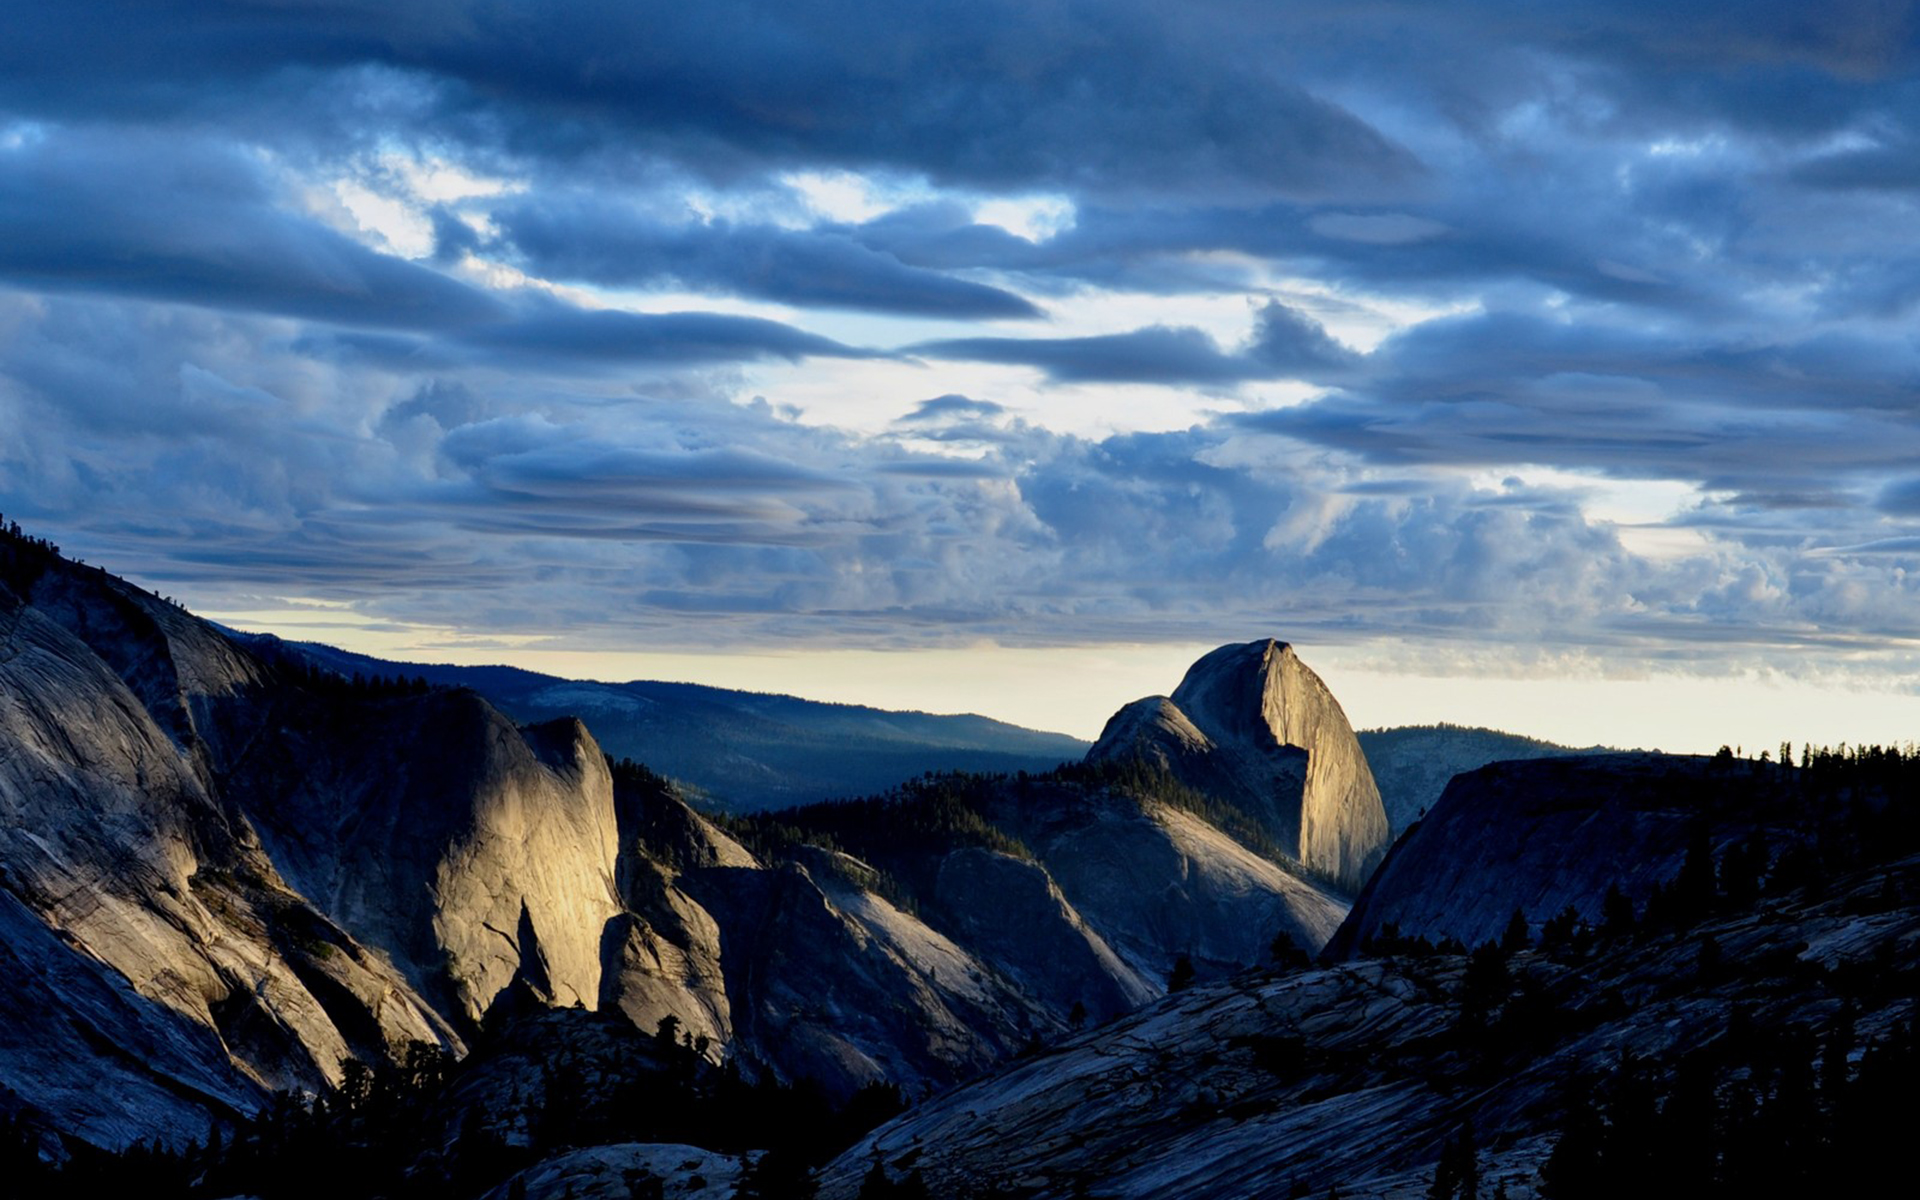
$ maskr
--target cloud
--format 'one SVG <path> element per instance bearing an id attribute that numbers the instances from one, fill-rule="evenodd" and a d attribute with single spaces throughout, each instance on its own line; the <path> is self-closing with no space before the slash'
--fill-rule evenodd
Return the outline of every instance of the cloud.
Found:
<path id="1" fill-rule="evenodd" d="M 848 18 L 837 4 L 719 0 L 696 11 L 643 10 L 599 0 L 537 5 L 522 1 L 413 5 L 403 12 L 357 2 L 148 8 L 97 0 L 79 0 L 58 10 L 22 15 L 0 57 L 0 103 L 53 118 L 162 112 L 183 119 L 221 108 L 241 122 L 264 107 L 287 116 L 294 99 L 373 68 L 385 72 L 383 116 L 435 131 L 441 139 L 485 138 L 531 158 L 582 158 L 618 145 L 724 173 L 755 163 L 915 171 L 943 182 L 991 188 L 1017 181 L 1126 193 L 1322 192 L 1394 184 L 1418 171 L 1412 156 L 1337 104 L 1315 96 L 1265 66 L 1258 52 L 1220 54 L 1221 44 L 1188 35 L 1159 7 L 1139 2 L 1081 8 L 984 0 L 960 10 L 919 0 Z M 323 129 L 330 115 L 320 107 L 307 121 Z"/>
<path id="2" fill-rule="evenodd" d="M 1902 410 L 1904 390 L 1915 368 L 1914 349 L 1904 335 L 1834 344 L 1817 335 L 1794 342 L 1732 347 L 1614 323 L 1596 312 L 1590 320 L 1554 320 L 1513 312 L 1490 312 L 1422 324 L 1390 340 L 1370 356 L 1365 380 L 1304 404 L 1235 417 L 1240 427 L 1302 439 L 1383 463 L 1486 467 L 1534 464 L 1594 470 L 1621 477 L 1689 480 L 1716 491 L 1835 494 L 1834 483 L 1857 473 L 1893 470 L 1920 451 L 1920 432 Z"/>
<path id="3" fill-rule="evenodd" d="M 1258 379 L 1293 378 L 1316 379 L 1338 376 L 1358 364 L 1359 356 L 1333 339 L 1314 320 L 1278 301 L 1269 301 L 1258 311 L 1254 336 L 1236 352 L 1224 351 L 1202 331 L 1189 327 L 1152 326 L 1126 333 L 1069 338 L 962 338 L 920 343 L 907 351 L 932 357 L 1039 367 L 1053 381 L 1070 383 L 1115 382 L 1225 386 Z"/>
<path id="4" fill-rule="evenodd" d="M 186 593 L 287 590 L 488 636 L 554 635 L 642 644 L 1242 637 L 1249 628 L 1726 662 L 1746 646 L 1865 646 L 1914 633 L 1920 505 L 1916 262 L 1890 233 L 1911 225 L 1917 65 L 1911 15 L 1899 4 L 1460 3 L 1306 7 L 1213 3 L 893 5 L 848 21 L 843 4 L 724 2 L 681 11 L 611 2 L 313 0 L 206 4 L 74 0 L 13 7 L 0 67 L 0 502 L 89 555 Z M 1292 407 L 1214 417 L 1218 394 L 1270 379 L 1320 388 Z M 1259 307 L 1245 342 L 1223 345 L 1192 315 L 1246 299 Z M 725 297 L 727 311 L 632 312 L 646 289 Z M 1102 388 L 1157 384 L 1152 431 Z M 1071 216 L 1015 234 L 986 218 L 1025 204 Z M 1077 337 L 1015 335 L 1007 323 L 1071 312 Z M 1078 437 L 1046 425 L 1097 408 Z M 806 202 L 823 177 L 854 199 Z"/>
<path id="5" fill-rule="evenodd" d="M 1032 303 L 1004 289 L 911 266 L 833 229 L 790 230 L 768 225 L 660 221 L 604 202 L 576 199 L 569 202 L 520 202 L 492 215 L 509 247 L 529 270 L 545 277 L 624 287 L 671 287 L 718 291 L 794 305 L 961 319 L 1020 319 L 1042 315 Z"/>
<path id="6" fill-rule="evenodd" d="M 1006 412 L 1005 407 L 992 401 L 980 400 L 955 393 L 950 393 L 919 402 L 912 411 L 896 420 L 896 424 L 935 422 L 959 418 L 968 419 L 993 418 Z"/>
<path id="7" fill-rule="evenodd" d="M 499 318 L 505 309 L 494 297 L 426 268 L 376 252 L 310 218 L 291 213 L 246 156 L 190 139 L 162 146 L 147 139 L 64 133 L 0 149 L 0 279 L 35 289 L 130 296 L 368 326 L 422 330 L 451 329 Z"/>
<path id="8" fill-rule="evenodd" d="M 874 354 L 764 318 L 707 313 L 638 313 L 616 310 L 583 310 L 560 304 L 530 303 L 518 319 L 465 331 L 457 340 L 480 358 L 556 364 L 592 363 L 617 364 L 645 363 L 692 364 L 774 358 L 795 361 L 809 357 L 863 358 Z"/>

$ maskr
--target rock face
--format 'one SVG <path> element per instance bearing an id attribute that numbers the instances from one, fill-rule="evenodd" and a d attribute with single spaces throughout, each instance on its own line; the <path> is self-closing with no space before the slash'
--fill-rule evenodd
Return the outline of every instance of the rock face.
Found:
<path id="1" fill-rule="evenodd" d="M 247 795 L 263 841 L 291 884 L 346 926 L 389 953 L 417 987 L 469 1027 L 517 976 L 554 1004 L 596 1003 L 601 990 L 601 935 L 621 908 L 613 886 L 619 833 L 605 758 L 577 721 L 519 729 L 473 693 L 435 692 L 328 708 L 311 723 L 287 732 L 279 754 L 255 757 L 233 774 L 234 788 Z"/>
<path id="2" fill-rule="evenodd" d="M 202 1136 L 210 1115 L 247 1111 L 273 1087 L 319 1087 L 337 1078 L 343 1056 L 385 1054 L 411 1040 L 450 1041 L 452 1035 L 401 975 L 283 882 L 243 812 L 221 788 L 221 762 L 256 745 L 262 724 L 230 719 L 267 679 L 260 665 L 156 599 L 12 539 L 0 545 L 0 909 L 17 969 L 0 973 L 0 1008 L 8 1012 L 0 1081 L 11 1094 L 88 1139 L 114 1145 L 138 1136 Z"/>
<path id="3" fill-rule="evenodd" d="M 1199 816 L 1172 806 L 1096 792 L 1071 799 L 1055 798 L 1043 803 L 1009 803 L 994 810 L 998 823 L 1026 843 L 1077 914 L 1156 996 L 1164 991 L 1169 967 L 1184 953 L 1203 974 L 1222 974 L 1264 961 L 1274 935 L 1284 932 L 1306 951 L 1318 951 L 1346 915 L 1342 898 L 1260 856 Z"/>
<path id="4" fill-rule="evenodd" d="M 1302 866 L 1353 892 L 1362 886 L 1388 847 L 1388 821 L 1366 760 L 1338 702 L 1288 644 L 1267 640 L 1220 647 L 1194 664 L 1171 697 L 1152 697 L 1130 704 L 1112 718 L 1088 756 L 1091 762 L 1142 759 L 1163 767 L 1190 786 L 1237 808 L 1260 824 Z"/>
<path id="5" fill-rule="evenodd" d="M 1480 1148 L 1481 1194 L 1539 1195 L 1539 1170 L 1574 1114 L 1592 1114 L 1599 1080 L 1631 1060 L 1656 1095 L 1668 1092 L 1682 1064 L 1725 1059 L 1724 1072 L 1759 1077 L 1743 1057 L 1776 1045 L 1805 1045 L 1845 1006 L 1859 1044 L 1899 1038 L 1912 1013 L 1911 982 L 1920 970 L 1920 906 L 1885 899 L 1920 895 L 1920 859 L 1908 858 L 1881 869 L 1830 880 L 1687 929 L 1631 939 L 1586 960 L 1563 960 L 1529 949 L 1504 962 L 1515 988 L 1505 1007 L 1472 1022 L 1462 1015 L 1468 971 L 1463 955 L 1370 959 L 1288 974 L 1253 972 L 1201 985 L 918 1105 L 847 1150 L 822 1172 L 821 1200 L 853 1200 L 876 1160 L 895 1178 L 918 1169 L 933 1196 L 1010 1194 L 1049 1200 L 1090 1194 L 1123 1199 L 1353 1195 L 1408 1200 L 1431 1195 L 1437 1158 L 1469 1121 Z M 1718 973 L 1702 972 L 1700 946 L 1708 940 L 1720 950 Z M 1740 1044 L 1729 1030 L 1745 1022 L 1749 1040 Z"/>
<path id="6" fill-rule="evenodd" d="M 687 1032 L 786 1078 L 812 1076 L 837 1095 L 878 1079 L 924 1089 L 980 1072 L 1063 1019 L 1024 997 L 1003 971 L 864 887 L 865 865 L 820 852 L 763 864 L 670 793 L 617 796 L 605 755 L 577 720 L 520 728 L 473 692 L 345 684 L 255 653 L 158 598 L 17 539 L 4 539 L 0 559 L 0 910 L 13 969 L 0 982 L 0 1087 L 55 1126 L 110 1146 L 157 1135 L 179 1142 L 260 1105 L 272 1089 L 319 1090 L 339 1081 L 343 1059 L 390 1059 L 418 1040 L 459 1049 L 501 999 L 616 1009 L 648 1031 L 669 1015 Z"/>
<path id="7" fill-rule="evenodd" d="M 1338 956 L 1354 956 L 1363 941 L 1391 922 L 1405 936 L 1458 939 L 1469 947 L 1498 937 L 1517 908 L 1537 925 L 1569 907 L 1595 923 L 1610 885 L 1638 904 L 1677 875 L 1697 830 L 1714 854 L 1757 829 L 1785 830 L 1803 818 L 1782 802 L 1787 774 L 1770 765 L 1635 752 L 1498 763 L 1456 777 L 1433 809 L 1398 843 L 1357 902 L 1327 951 Z"/>

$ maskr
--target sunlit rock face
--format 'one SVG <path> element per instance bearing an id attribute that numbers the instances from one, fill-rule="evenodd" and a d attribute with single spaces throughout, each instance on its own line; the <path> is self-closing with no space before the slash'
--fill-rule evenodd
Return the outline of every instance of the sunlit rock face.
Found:
<path id="1" fill-rule="evenodd" d="M 576 721 L 519 729 L 472 692 L 440 692 L 368 701 L 328 712 L 327 725 L 287 731 L 283 757 L 243 769 L 236 778 L 251 800 L 264 841 L 292 884 L 363 938 L 379 946 L 458 1023 L 474 1023 L 517 976 L 550 1003 L 596 1005 L 601 991 L 601 934 L 620 909 L 613 882 L 618 839 L 609 774 L 598 747 Z"/>
<path id="2" fill-rule="evenodd" d="M 1152 697 L 1133 703 L 1114 715 L 1088 757 L 1092 760 L 1144 759 L 1167 769 L 1187 785 L 1236 807 L 1255 820 L 1307 870 L 1357 892 L 1384 854 L 1390 837 L 1386 815 L 1364 756 L 1341 707 L 1324 684 L 1287 645 L 1270 639 L 1221 647 L 1195 662 L 1171 697 Z"/>
<path id="3" fill-rule="evenodd" d="M 261 846 L 246 812 L 224 785 L 224 764 L 251 753 L 268 754 L 273 718 L 256 704 L 272 673 L 182 612 L 103 573 L 68 564 L 37 548 L 10 542 L 0 549 L 0 912 L 10 964 L 0 974 L 0 1084 L 68 1129 L 109 1146 L 142 1137 L 203 1136 L 210 1114 L 246 1112 L 272 1088 L 313 1088 L 336 1081 L 346 1055 L 379 1057 L 413 1040 L 451 1041 L 452 1033 L 396 970 L 286 884 Z"/>

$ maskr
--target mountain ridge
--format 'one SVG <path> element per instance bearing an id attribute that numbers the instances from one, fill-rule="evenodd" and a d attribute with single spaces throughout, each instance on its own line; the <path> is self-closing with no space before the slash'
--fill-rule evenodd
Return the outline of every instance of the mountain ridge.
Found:
<path id="1" fill-rule="evenodd" d="M 341 674 L 417 676 L 444 686 L 470 686 L 518 720 L 533 722 L 564 716 L 581 716 L 610 755 L 637 760 L 696 789 L 704 804 L 726 811 L 745 812 L 874 793 L 929 770 L 1040 771 L 1082 757 L 1090 744 L 1067 735 L 1033 730 L 978 714 L 941 714 L 821 701 L 686 682 L 633 680 L 617 683 L 569 679 L 504 665 L 474 667 L 389 661 L 316 643 L 283 641 L 267 634 L 242 634 L 243 638 L 276 654 L 296 655 Z"/>
<path id="2" fill-rule="evenodd" d="M 21 1022 L 0 1049 L 0 1107 L 111 1147 L 159 1134 L 178 1144 L 273 1104 L 273 1093 L 331 1094 L 355 1064 L 398 1067 L 424 1043 L 458 1056 L 493 1024 L 533 1005 L 595 1009 L 639 1026 L 670 1024 L 756 1075 L 796 1082 L 807 1077 L 842 1099 L 877 1081 L 924 1091 L 976 1075 L 1083 1019 L 1112 1017 L 1162 993 L 1189 956 L 1210 976 L 1257 962 L 1278 930 L 1315 947 L 1337 927 L 1346 905 L 1210 823 L 1206 803 L 1167 804 L 1142 777 L 1016 773 L 986 778 L 988 814 L 1034 850 L 1029 858 L 986 842 L 930 844 L 916 891 L 890 890 L 883 872 L 827 844 L 741 844 L 653 770 L 610 757 L 576 717 L 517 723 L 476 691 L 387 676 L 337 677 L 277 643 L 231 638 L 172 603 L 28 539 L 0 536 L 0 879 L 23 973 L 0 983 L 0 1008 Z M 866 810 L 874 846 L 904 830 L 905 811 L 882 801 Z M 89 1073 L 101 1046 L 137 1047 L 134 1070 Z M 38 1046 L 68 1046 L 72 1064 L 55 1072 Z M 120 1111 L 95 1088 L 103 1078 L 137 1107 Z"/>

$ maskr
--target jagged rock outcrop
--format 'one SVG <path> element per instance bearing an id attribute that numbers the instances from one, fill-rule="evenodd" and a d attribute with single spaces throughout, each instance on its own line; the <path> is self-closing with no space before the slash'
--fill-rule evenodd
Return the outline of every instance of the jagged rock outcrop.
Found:
<path id="1" fill-rule="evenodd" d="M 63 1072 L 25 1045 L 0 1058 L 0 1086 L 61 1127 L 109 1145 L 144 1136 L 203 1136 L 211 1115 L 244 1114 L 274 1089 L 314 1090 L 338 1082 L 343 1058 L 386 1059 L 418 1040 L 457 1048 L 493 999 L 517 979 L 556 1003 L 597 1002 L 603 932 L 614 916 L 615 819 L 605 758 L 576 722 L 522 731 L 472 694 L 314 688 L 159 598 L 18 538 L 4 538 L 0 554 L 0 878 L 22 971 L 3 981 L 21 1043 L 90 1046 Z"/>
<path id="2" fill-rule="evenodd" d="M 1220 647 L 1195 663 L 1171 697 L 1152 697 L 1131 703 L 1112 718 L 1088 756 L 1090 761 L 1145 760 L 1166 769 L 1191 787 L 1235 807 L 1260 824 L 1280 846 L 1306 868 L 1353 892 L 1362 886 L 1388 847 L 1388 824 L 1377 788 L 1345 714 L 1323 683 L 1285 643 L 1269 640 Z"/>
<path id="3" fill-rule="evenodd" d="M 519 975 L 553 1003 L 594 1005 L 601 992 L 602 933 L 621 909 L 613 882 L 618 839 L 610 776 L 601 752 L 577 721 L 519 729 L 473 693 L 439 692 L 327 708 L 282 737 L 277 754 L 255 756 L 234 771 L 233 784 L 255 815 L 262 839 L 290 882 L 361 937 L 387 951 L 418 987 L 462 1022 L 476 1023 L 496 997 Z"/>
<path id="4" fill-rule="evenodd" d="M 1784 832 L 1806 818 L 1790 801 L 1788 773 L 1767 764 L 1634 752 L 1497 763 L 1456 777 L 1433 809 L 1399 842 L 1360 897 L 1326 952 L 1349 957 L 1388 923 L 1408 937 L 1455 938 L 1470 946 L 1498 938 L 1517 908 L 1537 926 L 1569 907 L 1591 922 L 1600 921 L 1602 901 L 1611 886 L 1639 905 L 1678 874 L 1691 842 L 1698 835 L 1716 857 L 1727 845 L 1758 829 Z"/>

